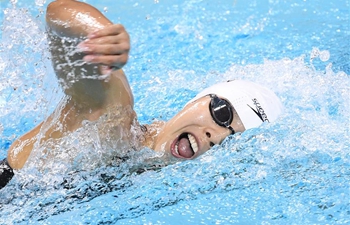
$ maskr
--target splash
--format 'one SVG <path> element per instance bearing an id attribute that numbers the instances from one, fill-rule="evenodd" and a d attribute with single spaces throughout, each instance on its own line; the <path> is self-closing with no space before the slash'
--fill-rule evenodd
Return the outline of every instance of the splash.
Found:
<path id="1" fill-rule="evenodd" d="M 118 221 L 122 224 L 138 224 L 150 214 L 159 219 L 174 218 L 180 213 L 188 216 L 188 220 L 193 222 L 199 218 L 209 220 L 201 214 L 215 208 L 215 202 L 226 205 L 225 209 L 213 210 L 213 216 L 223 218 L 221 222 L 248 221 L 253 223 L 261 220 L 290 222 L 300 218 L 304 221 L 332 221 L 331 216 L 346 222 L 346 214 L 340 209 L 349 206 L 349 202 L 342 200 L 348 186 L 348 169 L 350 164 L 349 151 L 349 140 L 348 119 L 350 106 L 347 100 L 349 93 L 349 76 L 342 72 L 334 73 L 329 65 L 324 71 L 316 71 L 306 65 L 302 56 L 294 59 L 266 60 L 263 64 L 242 66 L 234 65 L 227 71 L 219 75 L 210 73 L 204 79 L 219 81 L 244 77 L 264 84 L 272 89 L 280 96 L 285 107 L 285 114 L 276 122 L 227 138 L 223 144 L 214 148 L 196 160 L 179 163 L 165 167 L 157 167 L 141 172 L 129 173 L 131 167 L 141 161 L 155 156 L 147 148 L 117 166 L 103 166 L 88 172 L 71 172 L 62 176 L 48 174 L 38 183 L 25 183 L 24 177 L 18 176 L 10 186 L 1 203 L 7 202 L 7 207 L 2 209 L 1 219 L 6 217 L 15 210 L 21 212 L 10 220 L 16 222 L 25 221 L 29 218 L 45 223 L 59 220 L 63 223 L 72 222 L 73 215 L 81 214 L 84 222 L 104 223 L 111 220 Z M 170 85 L 174 80 L 170 77 L 164 84 L 168 95 L 175 95 L 178 89 Z M 32 193 L 30 197 L 19 193 L 13 194 L 19 187 Z M 190 72 L 173 72 L 178 74 L 173 79 L 184 79 Z M 149 88 L 148 93 L 160 96 L 159 89 Z M 183 211 L 184 199 L 191 206 L 191 210 Z M 198 85 L 189 79 L 189 84 L 203 89 L 207 84 Z M 94 213 L 106 211 L 104 216 L 96 218 Z M 260 213 L 254 217 L 250 216 L 258 206 Z M 284 211 L 289 207 L 293 207 L 293 212 Z M 186 97 L 190 98 L 193 92 L 187 92 Z M 16 204 L 17 199 L 21 199 L 21 205 Z M 303 214 L 311 209 L 313 214 Z M 123 205 L 119 202 L 129 202 Z M 160 213 L 154 215 L 155 210 Z M 34 207 L 35 210 L 26 210 Z"/>
<path id="2" fill-rule="evenodd" d="M 153 30 L 133 19 L 129 26 L 140 26 L 131 31 L 135 37 L 133 44 L 138 46 L 131 57 L 132 64 L 126 68 L 136 95 L 136 107 L 140 121 L 146 123 L 170 118 L 199 91 L 213 83 L 230 79 L 247 79 L 267 86 L 280 96 L 285 107 L 285 112 L 276 122 L 227 138 L 221 146 L 217 146 L 197 159 L 162 167 L 155 166 L 139 171 L 132 169 L 139 164 L 159 156 L 147 148 L 135 153 L 117 165 L 101 164 L 87 171 L 70 170 L 62 174 L 44 174 L 35 172 L 16 176 L 6 188 L 0 191 L 0 224 L 26 224 L 30 222 L 38 224 L 110 223 L 127 224 L 161 223 L 158 221 L 171 221 L 175 224 L 192 223 L 233 224 L 238 223 L 255 224 L 259 223 L 274 224 L 314 223 L 345 224 L 349 223 L 350 204 L 348 196 L 350 179 L 349 84 L 349 74 L 338 68 L 346 69 L 346 62 L 340 61 L 342 42 L 335 46 L 324 48 L 325 44 L 310 42 L 316 37 L 312 26 L 312 39 L 303 26 L 302 36 L 289 35 L 300 46 L 283 39 L 272 38 L 264 42 L 264 34 L 282 35 L 267 25 L 285 20 L 284 16 L 290 16 L 292 11 L 298 11 L 303 6 L 295 6 L 279 9 L 283 14 L 272 4 L 265 21 L 265 8 L 256 17 L 252 1 L 248 8 L 241 2 L 237 1 L 238 7 L 242 7 L 243 19 L 237 19 L 238 9 L 234 7 L 228 15 L 226 8 L 219 17 L 217 12 L 207 13 L 205 18 L 215 23 L 209 27 L 198 13 L 204 11 L 200 1 L 192 1 L 186 7 L 174 7 L 165 18 L 157 20 L 151 12 L 149 23 L 155 20 Z M 10 107 L 1 108 L 3 136 L 11 140 L 34 124 L 50 112 L 49 108 L 57 103 L 54 97 L 61 96 L 56 80 L 43 77 L 47 68 L 49 76 L 53 74 L 46 59 L 44 34 L 39 22 L 34 20 L 23 10 L 8 11 L 4 26 L 0 68 L 4 74 L 10 74 L 10 81 L 4 78 L 1 82 L 1 105 Z M 280 59 L 272 59 L 271 52 L 280 55 L 288 55 L 292 48 L 294 53 L 301 49 L 308 54 Z M 267 59 L 255 64 L 246 59 L 259 57 L 254 52 L 258 52 Z M 27 25 L 39 30 L 26 37 L 28 30 L 20 28 Z M 324 35 L 332 38 L 339 35 L 328 27 Z M 221 22 L 234 16 L 235 21 L 229 26 L 222 26 Z M 329 10 L 318 13 L 330 24 Z M 43 97 L 51 91 L 55 93 L 52 101 Z M 231 42 L 226 40 L 229 32 L 236 34 Z M 51 80 L 47 93 L 43 79 Z M 277 42 L 272 49 L 270 44 L 259 48 L 258 45 Z M 13 41 L 11 34 L 19 27 Z M 186 15 L 178 13 L 182 8 L 186 10 Z M 38 61 L 39 74 L 34 72 Z M 25 83 L 35 83 L 26 89 Z M 26 23 L 13 22 L 17 18 Z M 39 40 L 40 46 L 31 44 Z M 282 44 L 290 50 L 280 49 Z M 198 50 L 210 48 L 210 52 Z M 345 65 L 339 68 L 337 61 Z M 154 45 L 154 34 L 158 35 Z M 35 115 L 31 121 L 28 115 Z M 283 33 L 283 38 L 291 33 Z M 14 126 L 15 132 L 8 130 Z M 22 65 L 16 64 L 18 58 Z M 148 31 L 153 35 L 145 36 Z M 174 39 L 181 40 L 173 44 Z M 19 72 L 10 73 L 13 69 Z M 80 139 L 73 135 L 72 139 Z"/>
<path id="3" fill-rule="evenodd" d="M 1 91 L 0 100 L 0 119 L 3 129 L 1 142 L 4 147 L 10 143 L 19 135 L 28 130 L 48 116 L 54 105 L 61 98 L 62 93 L 58 86 L 50 65 L 50 57 L 47 51 L 47 41 L 43 25 L 39 18 L 33 18 L 28 9 L 5 8 L 4 13 L 4 18 L 1 31 L 0 58 L 0 93 Z"/>

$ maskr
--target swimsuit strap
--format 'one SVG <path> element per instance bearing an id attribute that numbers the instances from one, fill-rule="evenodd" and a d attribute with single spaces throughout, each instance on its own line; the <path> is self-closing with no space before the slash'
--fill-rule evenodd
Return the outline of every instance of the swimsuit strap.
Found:
<path id="1" fill-rule="evenodd" d="M 6 158 L 1 161 L 0 162 L 0 189 L 1 189 L 6 186 L 7 183 L 11 180 L 14 175 L 13 170 L 8 163 Z"/>

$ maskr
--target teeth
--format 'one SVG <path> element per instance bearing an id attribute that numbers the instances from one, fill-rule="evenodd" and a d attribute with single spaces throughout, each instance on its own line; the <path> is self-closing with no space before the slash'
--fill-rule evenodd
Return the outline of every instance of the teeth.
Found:
<path id="1" fill-rule="evenodd" d="M 179 154 L 178 149 L 178 143 L 176 143 L 175 148 L 176 155 L 177 154 Z"/>
<path id="2" fill-rule="evenodd" d="M 196 141 L 193 135 L 189 134 L 188 133 L 188 138 L 190 142 L 192 148 L 194 152 L 194 153 L 198 152 L 198 146 Z"/>

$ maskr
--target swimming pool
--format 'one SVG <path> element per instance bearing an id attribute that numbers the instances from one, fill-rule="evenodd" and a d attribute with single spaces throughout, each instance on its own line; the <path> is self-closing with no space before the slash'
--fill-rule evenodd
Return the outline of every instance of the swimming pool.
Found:
<path id="1" fill-rule="evenodd" d="M 141 122 L 148 123 L 155 119 L 169 119 L 202 88 L 219 81 L 242 78 L 263 84 L 276 92 L 280 96 L 285 107 L 285 113 L 278 121 L 227 139 L 221 146 L 217 146 L 196 160 L 179 163 L 155 170 L 125 176 L 125 172 L 136 162 L 155 156 L 147 149 L 135 155 L 126 167 L 104 167 L 88 172 L 39 176 L 35 172 L 17 175 L 6 188 L 0 190 L 0 224 L 282 224 L 350 224 L 350 145 L 349 140 L 350 96 L 349 35 L 349 1 L 336 1 L 306 0 L 293 3 L 286 1 L 243 1 L 165 0 L 139 1 L 117 1 L 89 2 L 103 11 L 115 22 L 122 22 L 130 33 L 132 44 L 129 63 L 125 68 L 135 96 L 135 107 Z M 8 146 L 15 138 L 31 128 L 50 113 L 62 94 L 56 83 L 48 58 L 44 33 L 43 13 L 47 2 L 38 0 L 34 2 L 17 0 L 14 7 L 10 2 L 1 1 L 1 19 L 2 23 L 0 53 L 0 105 L 1 157 L 5 157 Z M 61 184 L 62 178 L 69 179 L 69 184 Z"/>

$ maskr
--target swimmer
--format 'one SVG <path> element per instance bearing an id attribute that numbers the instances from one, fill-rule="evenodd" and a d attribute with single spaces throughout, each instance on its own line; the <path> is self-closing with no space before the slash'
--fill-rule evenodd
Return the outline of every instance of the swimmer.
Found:
<path id="1" fill-rule="evenodd" d="M 34 150 L 53 140 L 58 142 L 71 133 L 83 128 L 84 121 L 95 121 L 99 123 L 114 124 L 110 130 L 103 127 L 101 131 L 112 137 L 117 143 L 116 151 L 122 148 L 136 150 L 146 147 L 164 153 L 164 157 L 171 162 L 175 161 L 193 159 L 204 153 L 213 146 L 221 143 L 227 136 L 260 126 L 264 122 L 274 122 L 282 111 L 282 106 L 277 96 L 271 91 L 264 87 L 249 81 L 236 80 L 219 83 L 203 90 L 194 99 L 190 100 L 180 112 L 167 122 L 157 122 L 147 125 L 140 125 L 137 121 L 137 116 L 133 108 L 133 95 L 127 79 L 122 69 L 127 62 L 130 48 L 129 35 L 122 25 L 114 24 L 95 8 L 87 3 L 70 0 L 59 0 L 49 3 L 46 14 L 47 32 L 54 71 L 65 93 L 64 97 L 52 114 L 35 128 L 13 142 L 9 149 L 7 158 L 0 162 L 0 188 L 6 185 L 14 175 L 13 170 L 20 170 L 25 166 Z"/>

